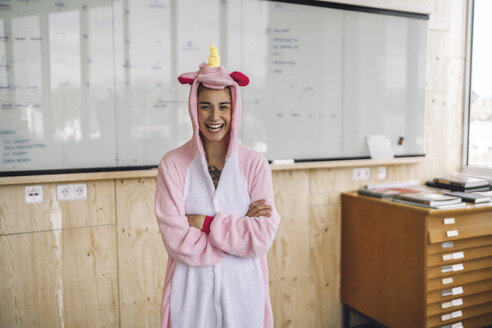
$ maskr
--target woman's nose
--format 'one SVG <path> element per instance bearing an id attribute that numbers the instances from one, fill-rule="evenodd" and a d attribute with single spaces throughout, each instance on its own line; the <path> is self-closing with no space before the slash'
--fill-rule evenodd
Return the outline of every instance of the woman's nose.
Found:
<path id="1" fill-rule="evenodd" d="M 220 113 L 218 108 L 216 107 L 215 106 L 212 110 L 211 114 L 211 118 L 214 119 L 214 120 L 219 118 L 220 117 Z"/>

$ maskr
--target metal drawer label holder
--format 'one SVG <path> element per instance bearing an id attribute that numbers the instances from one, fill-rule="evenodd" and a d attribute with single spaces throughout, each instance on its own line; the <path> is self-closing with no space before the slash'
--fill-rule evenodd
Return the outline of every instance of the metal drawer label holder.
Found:
<path id="1" fill-rule="evenodd" d="M 462 311 L 460 310 L 456 311 L 453 311 L 455 312 L 445 314 L 441 316 L 441 321 L 446 321 L 452 319 L 458 318 L 462 316 Z"/>
<path id="2" fill-rule="evenodd" d="M 453 283 L 454 281 L 453 277 L 446 277 L 448 278 L 443 278 L 442 280 L 442 284 L 444 285 Z"/>
<path id="3" fill-rule="evenodd" d="M 442 249 L 453 248 L 454 246 L 454 242 L 450 241 L 448 242 L 443 242 L 441 245 Z"/>
<path id="4" fill-rule="evenodd" d="M 441 305 L 441 308 L 444 309 L 452 307 L 460 306 L 463 305 L 463 300 L 460 298 L 447 302 L 443 302 Z"/>
<path id="5" fill-rule="evenodd" d="M 459 286 L 460 287 L 451 288 L 453 289 L 443 290 L 441 293 L 442 297 L 444 297 L 454 295 L 458 295 L 463 293 L 463 287 Z"/>
<path id="6" fill-rule="evenodd" d="M 441 271 L 442 273 L 453 272 L 464 270 L 464 265 L 461 263 L 457 264 L 444 266 L 441 267 Z"/>
<path id="7" fill-rule="evenodd" d="M 443 261 L 454 260 L 460 259 L 464 258 L 464 252 L 460 251 L 462 252 L 457 252 L 449 254 L 446 254 L 442 255 L 442 259 Z"/>
<path id="8" fill-rule="evenodd" d="M 455 224 L 455 218 L 444 218 L 443 221 L 444 224 L 447 225 L 451 224 Z"/>
<path id="9" fill-rule="evenodd" d="M 458 235 L 458 230 L 448 230 L 450 231 L 446 231 L 446 235 L 448 238 L 451 237 L 457 237 Z"/>

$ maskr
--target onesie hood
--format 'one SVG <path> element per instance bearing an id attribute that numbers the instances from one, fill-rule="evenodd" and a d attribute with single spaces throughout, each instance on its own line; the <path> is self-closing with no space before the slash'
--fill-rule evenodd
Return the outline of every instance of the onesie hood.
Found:
<path id="1" fill-rule="evenodd" d="M 178 81 L 182 84 L 191 84 L 188 104 L 190 117 L 192 122 L 193 132 L 193 137 L 200 155 L 204 156 L 204 150 L 200 135 L 198 120 L 197 105 L 197 91 L 201 82 L 205 87 L 212 89 L 223 89 L 228 86 L 231 88 L 232 107 L 232 111 L 229 146 L 227 156 L 228 158 L 233 152 L 237 145 L 237 137 L 240 124 L 241 114 L 241 100 L 239 87 L 249 85 L 249 78 L 242 73 L 236 71 L 229 74 L 225 67 L 220 66 L 220 59 L 217 48 L 211 44 L 210 49 L 210 55 L 208 63 L 200 63 L 198 71 L 194 72 L 183 73 L 178 77 Z"/>

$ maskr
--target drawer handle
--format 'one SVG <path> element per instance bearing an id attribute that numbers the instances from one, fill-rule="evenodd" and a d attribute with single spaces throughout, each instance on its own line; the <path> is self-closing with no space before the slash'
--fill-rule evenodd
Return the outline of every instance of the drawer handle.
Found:
<path id="1" fill-rule="evenodd" d="M 441 316 L 441 321 L 446 321 L 452 319 L 458 318 L 462 316 L 462 312 L 463 311 L 459 310 L 451 313 L 445 314 Z"/>
<path id="2" fill-rule="evenodd" d="M 456 322 L 458 323 L 455 323 L 443 326 L 440 328 L 463 328 L 463 326 L 461 322 Z"/>
<path id="3" fill-rule="evenodd" d="M 452 307 L 460 306 L 463 305 L 463 300 L 460 298 L 447 302 L 445 302 L 441 304 L 441 308 L 444 309 Z"/>
<path id="4" fill-rule="evenodd" d="M 443 221 L 444 224 L 447 225 L 451 224 L 455 224 L 455 218 L 444 218 Z"/>
<path id="5" fill-rule="evenodd" d="M 442 259 L 443 261 L 454 260 L 460 259 L 464 258 L 464 252 L 454 252 L 456 253 L 446 254 L 442 255 Z"/>
<path id="6" fill-rule="evenodd" d="M 452 270 L 453 272 L 458 271 L 464 270 L 464 265 L 460 263 L 461 264 L 458 264 L 452 265 Z"/>
<path id="7" fill-rule="evenodd" d="M 450 231 L 446 231 L 446 235 L 448 238 L 451 237 L 457 237 L 458 235 L 458 230 L 448 230 Z"/>
<path id="8" fill-rule="evenodd" d="M 463 293 L 463 287 L 459 286 L 460 287 L 451 288 L 453 289 L 443 290 L 441 293 L 442 297 L 444 297 L 454 295 L 458 295 Z"/>
<path id="9" fill-rule="evenodd" d="M 448 242 L 443 242 L 441 245 L 442 249 L 453 248 L 454 246 L 454 242 L 450 241 Z"/>
<path id="10" fill-rule="evenodd" d="M 453 283 L 454 281 L 453 277 L 449 277 L 447 278 L 443 278 L 442 280 L 442 284 L 444 285 Z"/>
<path id="11" fill-rule="evenodd" d="M 444 266 L 441 267 L 441 271 L 442 273 L 453 272 L 464 270 L 464 265 L 461 263 L 457 264 Z"/>

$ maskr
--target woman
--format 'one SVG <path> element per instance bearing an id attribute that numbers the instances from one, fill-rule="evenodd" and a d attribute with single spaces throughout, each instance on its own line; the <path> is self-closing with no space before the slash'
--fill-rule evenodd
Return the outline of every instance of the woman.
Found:
<path id="1" fill-rule="evenodd" d="M 212 46 L 208 65 L 201 63 L 199 71 L 183 74 L 177 79 L 183 84 L 190 83 L 189 110 L 193 128 L 193 137 L 189 142 L 165 155 L 159 164 L 156 195 L 156 215 L 165 246 L 169 254 L 162 306 L 162 327 L 184 328 L 189 327 L 235 327 L 273 327 L 273 318 L 269 295 L 267 253 L 274 239 L 280 220 L 274 203 L 271 174 L 268 163 L 262 155 L 237 144 L 237 136 L 240 123 L 241 107 L 239 87 L 249 84 L 249 79 L 240 72 L 229 73 L 221 66 L 216 48 Z"/>

